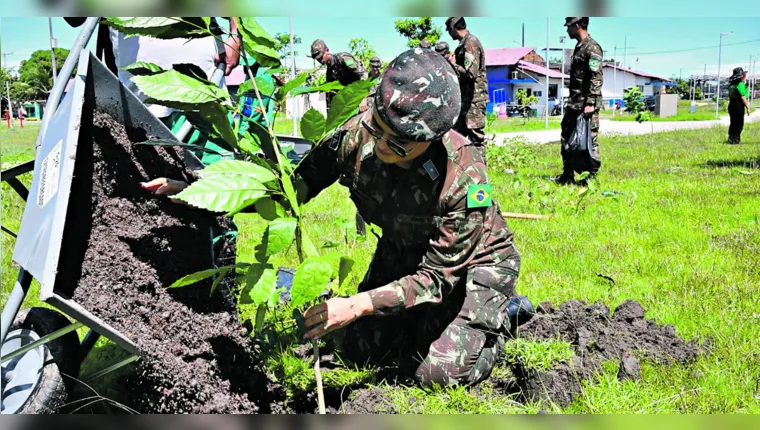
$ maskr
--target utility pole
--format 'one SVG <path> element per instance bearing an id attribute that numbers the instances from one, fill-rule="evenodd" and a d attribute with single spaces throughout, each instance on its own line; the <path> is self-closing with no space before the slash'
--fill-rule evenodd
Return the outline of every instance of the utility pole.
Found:
<path id="1" fill-rule="evenodd" d="M 561 36 L 560 41 L 562 44 L 562 73 L 560 90 L 558 96 L 560 101 L 561 111 L 561 116 L 564 116 L 564 102 L 563 98 L 564 86 L 565 64 L 565 44 L 566 36 Z"/>
<path id="2" fill-rule="evenodd" d="M 624 70 L 627 69 L 627 40 L 627 36 L 625 36 L 624 41 Z M 626 88 L 627 78 L 627 70 L 626 70 L 624 74 L 623 81 L 623 90 L 624 92 Z"/>
<path id="3" fill-rule="evenodd" d="M 549 57 L 550 53 L 549 49 L 550 41 L 550 18 L 551 17 L 547 16 L 547 47 L 546 70 L 546 82 L 544 98 L 545 98 L 545 126 L 547 130 L 549 127 L 549 107 L 548 103 L 549 89 Z"/>
<path id="4" fill-rule="evenodd" d="M 522 47 L 525 47 L 525 25 L 523 22 L 522 27 Z"/>
<path id="5" fill-rule="evenodd" d="M 53 79 L 54 83 L 57 79 L 57 71 L 55 54 L 54 50 L 57 46 L 57 42 L 54 38 L 53 33 L 52 21 L 52 17 L 49 17 L 49 28 L 51 48 L 52 70 Z"/>
<path id="6" fill-rule="evenodd" d="M 748 83 L 750 91 L 750 95 L 749 99 L 750 107 L 752 107 L 752 101 L 754 90 L 754 76 L 753 74 L 754 70 L 752 57 L 759 57 L 760 55 L 760 54 L 752 54 L 754 55 L 750 55 L 750 60 L 747 73 L 749 74 L 749 83 Z M 755 60 L 755 64 L 756 62 L 758 60 Z"/>
<path id="7" fill-rule="evenodd" d="M 290 33 L 291 62 L 292 64 L 291 79 L 295 79 L 296 75 L 296 67 L 294 51 L 294 43 L 293 22 L 292 17 L 289 17 Z M 293 97 L 292 100 L 293 105 L 291 113 L 292 117 L 293 136 L 297 136 L 297 104 L 296 97 Z"/>
<path id="8" fill-rule="evenodd" d="M 716 110 L 716 119 L 719 119 L 720 92 L 720 83 L 721 79 L 720 77 L 720 73 L 722 54 L 722 43 L 723 37 L 729 35 L 733 34 L 733 32 L 726 32 L 720 34 L 719 55 L 718 69 L 717 82 L 717 87 Z"/>
<path id="9" fill-rule="evenodd" d="M 706 93 L 704 87 L 704 86 L 706 82 L 706 64 L 704 64 L 704 69 L 702 85 L 701 84 L 701 89 L 703 96 L 703 100 L 705 99 L 706 95 L 705 95 Z"/>
<path id="10" fill-rule="evenodd" d="M 7 56 L 15 53 L 12 52 L 6 52 L 2 53 L 6 71 L 7 78 L 6 80 L 7 104 L 8 112 L 10 116 L 10 120 L 8 122 L 10 128 L 12 128 L 12 108 L 10 94 L 10 70 L 7 66 Z"/>
<path id="11" fill-rule="evenodd" d="M 613 62 L 613 115 L 615 115 L 616 111 L 614 108 L 615 106 L 616 108 L 617 90 L 616 80 L 618 64 L 617 57 L 617 45 L 614 46 Z"/>

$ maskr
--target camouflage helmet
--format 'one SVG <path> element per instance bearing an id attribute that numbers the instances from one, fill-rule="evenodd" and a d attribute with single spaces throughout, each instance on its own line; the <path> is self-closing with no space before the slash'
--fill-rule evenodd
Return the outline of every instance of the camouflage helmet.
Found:
<path id="1" fill-rule="evenodd" d="M 461 110 L 461 95 L 459 81 L 453 70 L 442 56 L 430 50 L 415 48 L 404 52 L 389 63 L 383 76 L 379 83 L 375 96 L 375 104 L 380 118 L 389 128 L 402 137 L 414 141 L 430 141 L 439 139 L 455 125 Z"/>
<path id="2" fill-rule="evenodd" d="M 382 66 L 382 62 L 380 58 L 378 56 L 374 56 L 369 60 L 370 66 L 380 67 Z"/>
<path id="3" fill-rule="evenodd" d="M 432 45 L 431 44 L 428 40 L 424 39 L 419 42 L 419 47 L 424 49 L 428 49 L 431 48 Z"/>
<path id="4" fill-rule="evenodd" d="M 324 41 L 320 39 L 318 39 L 313 42 L 311 46 L 310 53 L 307 57 L 311 58 L 315 58 L 315 59 L 319 57 L 328 49 Z"/>
<path id="5" fill-rule="evenodd" d="M 448 55 L 450 51 L 450 48 L 447 42 L 443 41 L 440 41 L 436 43 L 435 48 L 434 48 L 436 52 L 442 55 Z"/>

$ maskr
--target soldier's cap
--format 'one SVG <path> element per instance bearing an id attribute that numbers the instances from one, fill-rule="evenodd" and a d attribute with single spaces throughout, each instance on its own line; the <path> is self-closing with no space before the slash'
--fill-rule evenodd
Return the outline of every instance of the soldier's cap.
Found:
<path id="1" fill-rule="evenodd" d="M 462 17 L 449 17 L 445 22 L 445 26 L 447 31 L 451 28 L 461 20 L 464 18 Z"/>
<path id="2" fill-rule="evenodd" d="M 436 43 L 435 48 L 434 48 L 437 53 L 442 54 L 446 54 L 449 52 L 450 48 L 447 42 L 443 41 L 440 41 Z"/>
<path id="3" fill-rule="evenodd" d="M 567 27 L 575 24 L 583 20 L 587 20 L 590 18 L 586 17 L 566 17 L 566 20 L 564 26 Z"/>
<path id="4" fill-rule="evenodd" d="M 389 63 L 379 83 L 375 96 L 375 103 L 380 119 L 402 138 L 414 141 L 431 141 L 439 139 L 454 126 L 461 112 L 461 93 L 458 78 L 446 60 L 440 55 L 431 50 L 426 50 L 419 47 L 405 51 Z"/>
<path id="5" fill-rule="evenodd" d="M 427 40 L 424 39 L 420 41 L 419 46 L 419 47 L 424 48 L 431 48 L 431 43 Z"/>
<path id="6" fill-rule="evenodd" d="M 383 64 L 382 63 L 381 59 L 377 56 L 373 56 L 370 60 L 370 65 L 373 66 L 379 67 Z"/>
<path id="7" fill-rule="evenodd" d="M 327 47 L 324 41 L 320 39 L 317 39 L 312 43 L 310 52 L 312 54 L 306 57 L 313 58 L 317 58 L 323 54 L 327 49 Z"/>

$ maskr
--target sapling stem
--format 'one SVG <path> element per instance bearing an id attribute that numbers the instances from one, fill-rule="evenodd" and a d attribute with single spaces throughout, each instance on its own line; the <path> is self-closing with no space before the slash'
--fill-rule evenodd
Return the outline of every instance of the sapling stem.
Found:
<path id="1" fill-rule="evenodd" d="M 324 394 L 323 390 L 321 373 L 320 368 L 320 359 L 319 348 L 317 339 L 312 339 L 315 360 L 314 367 L 318 398 L 318 405 L 320 414 L 326 414 L 325 409 Z"/>

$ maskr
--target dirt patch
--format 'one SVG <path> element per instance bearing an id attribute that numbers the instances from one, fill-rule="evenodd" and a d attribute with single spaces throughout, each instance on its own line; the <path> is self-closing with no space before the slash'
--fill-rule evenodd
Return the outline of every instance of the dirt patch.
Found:
<path id="1" fill-rule="evenodd" d="M 381 389 L 377 387 L 369 387 L 371 388 L 362 389 L 354 391 L 348 400 L 344 401 L 337 413 L 346 414 L 393 414 L 398 413 Z"/>
<path id="2" fill-rule="evenodd" d="M 604 361 L 613 360 L 619 363 L 618 377 L 622 380 L 640 378 L 640 359 L 646 359 L 658 364 L 670 365 L 674 364 L 687 365 L 695 360 L 701 349 L 694 341 L 688 342 L 679 337 L 672 325 L 662 326 L 653 321 L 644 318 L 645 310 L 637 301 L 627 300 L 618 306 L 611 315 L 609 307 L 598 303 L 589 305 L 572 299 L 555 308 L 549 303 L 541 303 L 534 318 L 519 328 L 519 337 L 538 340 L 563 340 L 571 343 L 576 356 L 571 363 L 561 363 L 548 370 L 543 371 L 528 369 L 519 362 L 512 365 L 517 385 L 525 399 L 550 401 L 562 406 L 568 406 L 582 390 L 582 381 L 593 378 L 595 373 L 601 370 Z"/>
<path id="3" fill-rule="evenodd" d="M 263 400 L 278 397 L 257 361 L 257 349 L 238 320 L 229 278 L 210 296 L 211 280 L 187 287 L 169 290 L 165 287 L 184 275 L 208 268 L 235 263 L 235 247 L 226 242 L 212 250 L 211 238 L 229 228 L 229 219 L 173 203 L 165 198 L 157 198 L 142 190 L 138 183 L 161 176 L 188 181 L 194 176 L 185 166 L 180 150 L 132 144 L 147 139 L 144 131 L 127 129 L 106 113 L 96 112 L 83 119 L 80 135 L 80 149 L 76 164 L 66 232 L 57 290 L 68 295 L 136 343 L 143 354 L 135 372 L 125 384 L 131 400 L 129 406 L 146 413 L 240 413 L 269 412 L 270 406 Z"/>

